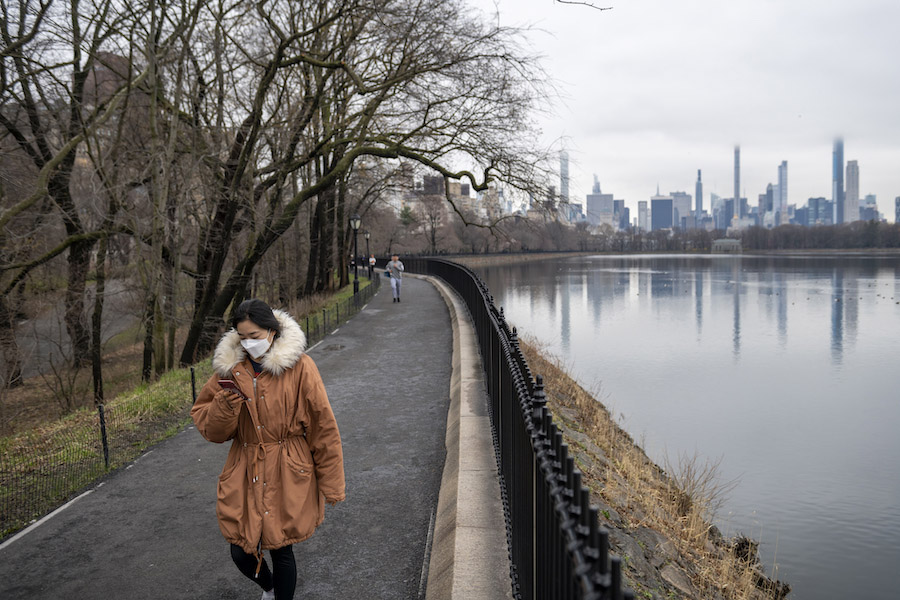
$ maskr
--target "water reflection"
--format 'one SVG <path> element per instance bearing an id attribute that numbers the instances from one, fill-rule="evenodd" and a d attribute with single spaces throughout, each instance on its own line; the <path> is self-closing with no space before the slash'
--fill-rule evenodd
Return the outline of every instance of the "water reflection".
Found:
<path id="1" fill-rule="evenodd" d="M 699 338 L 702 334 L 702 328 L 703 320 L 702 315 L 703 311 L 704 281 L 704 272 L 698 272 L 695 274 L 694 285 L 694 303 L 695 309 L 696 331 Z"/>
<path id="2" fill-rule="evenodd" d="M 732 264 L 732 278 L 731 283 L 733 287 L 733 295 L 732 293 L 734 311 L 733 322 L 733 354 L 736 360 L 740 354 L 741 329 L 740 316 L 740 294 L 742 278 L 739 271 L 740 257 L 730 257 L 729 259 Z"/>
<path id="3" fill-rule="evenodd" d="M 545 310 L 558 321 L 560 341 L 567 352 L 571 349 L 573 329 L 585 326 L 572 320 L 586 307 L 593 323 L 601 322 L 610 310 L 630 304 L 650 306 L 658 313 L 670 313 L 680 319 L 684 299 L 692 301 L 696 335 L 703 337 L 705 312 L 719 310 L 722 300 L 729 298 L 732 355 L 740 357 L 746 331 L 742 331 L 742 313 L 756 305 L 763 307 L 766 318 L 761 327 L 773 322 L 779 346 L 783 348 L 788 345 L 788 319 L 792 312 L 816 310 L 816 304 L 828 295 L 830 302 L 830 346 L 832 362 L 839 365 L 846 348 L 856 338 L 860 307 L 866 293 L 878 288 L 869 283 L 867 289 L 859 283 L 860 279 L 870 282 L 878 277 L 878 270 L 887 259 L 897 262 L 897 258 L 815 257 L 778 258 L 749 256 L 727 257 L 620 256 L 562 261 L 538 261 L 526 264 L 479 269 L 494 293 L 525 299 L 532 315 Z M 900 295 L 896 281 L 898 266 L 883 272 L 891 281 L 892 288 L 884 288 L 884 294 Z M 828 291 L 820 284 L 828 281 Z"/>
<path id="4" fill-rule="evenodd" d="M 839 365 L 841 361 L 841 357 L 843 350 L 843 309 L 844 305 L 843 300 L 843 273 L 836 270 L 832 273 L 831 334 L 831 353 L 834 364 Z"/>

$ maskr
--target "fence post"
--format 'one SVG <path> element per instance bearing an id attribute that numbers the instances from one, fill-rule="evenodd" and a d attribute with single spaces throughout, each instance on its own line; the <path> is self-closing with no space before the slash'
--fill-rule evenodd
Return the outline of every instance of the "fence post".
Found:
<path id="1" fill-rule="evenodd" d="M 104 408 L 103 404 L 98 404 L 98 408 L 101 432 L 101 438 L 104 457 L 104 464 L 106 469 L 109 470 L 109 452 Z"/>

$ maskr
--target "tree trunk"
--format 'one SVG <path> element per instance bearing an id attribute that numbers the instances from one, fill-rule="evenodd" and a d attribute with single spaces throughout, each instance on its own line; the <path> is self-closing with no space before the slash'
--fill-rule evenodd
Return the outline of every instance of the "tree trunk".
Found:
<path id="1" fill-rule="evenodd" d="M 142 381 L 147 382 L 151 380 L 153 368 L 154 338 L 154 322 L 156 314 L 156 299 L 153 295 L 149 295 L 147 301 L 144 318 L 145 333 L 143 353 L 142 372 Z"/>
<path id="2" fill-rule="evenodd" d="M 348 224 L 349 217 L 346 213 L 346 177 L 341 177 L 338 188 L 338 192 L 336 204 L 336 215 L 334 223 L 336 232 L 337 256 L 337 266 L 340 274 L 339 287 L 343 287 L 349 284 L 350 277 L 348 259 L 348 255 L 355 250 L 352 240 L 347 237 L 354 235 Z M 351 260 L 355 261 L 359 258 L 354 255 Z M 350 248 L 346 248 L 349 244 Z"/>
<path id="3" fill-rule="evenodd" d="M 93 242 L 76 242 L 70 247 L 68 261 L 68 273 L 67 288 L 65 296 L 65 315 L 64 319 L 71 343 L 73 364 L 78 367 L 83 367 L 89 362 L 90 350 L 90 335 L 86 324 L 84 298 Z"/>
<path id="4" fill-rule="evenodd" d="M 319 276 L 316 292 L 324 292 L 334 289 L 334 259 L 335 203 L 336 195 L 334 186 L 329 186 L 320 196 L 320 201 L 324 202 L 323 218 L 320 222 L 319 262 L 318 266 Z"/>
<path id="5" fill-rule="evenodd" d="M 6 296 L 0 295 L 0 344 L 2 348 L 5 366 L 5 386 L 9 388 L 16 387 L 22 384 L 22 364 L 18 346 L 15 336 L 14 317 L 13 313 L 10 309 Z"/>
<path id="6" fill-rule="evenodd" d="M 302 291 L 298 290 L 297 298 L 299 299 L 312 295 L 318 288 L 319 266 L 319 258 L 321 243 L 321 222 L 324 218 L 323 212 L 325 204 L 320 196 L 316 200 L 315 210 L 312 213 L 311 223 L 309 228 L 310 234 L 310 249 L 307 264 L 306 280 Z"/>
<path id="7" fill-rule="evenodd" d="M 106 261 L 108 250 L 108 237 L 103 237 L 100 241 L 98 250 L 96 272 L 96 281 L 91 333 L 91 358 L 94 399 L 95 407 L 104 404 L 104 396 L 102 366 L 102 318 L 105 296 L 106 272 Z"/>
<path id="8" fill-rule="evenodd" d="M 77 368 L 88 364 L 90 353 L 90 337 L 85 318 L 84 296 L 94 240 L 74 242 L 69 248 L 67 261 L 68 267 L 67 287 L 64 300 L 65 311 L 64 320 L 71 344 L 73 363 Z M 48 183 L 48 193 L 61 211 L 67 235 L 74 236 L 84 234 L 84 229 L 70 193 L 69 187 L 73 160 L 66 159 Z"/>

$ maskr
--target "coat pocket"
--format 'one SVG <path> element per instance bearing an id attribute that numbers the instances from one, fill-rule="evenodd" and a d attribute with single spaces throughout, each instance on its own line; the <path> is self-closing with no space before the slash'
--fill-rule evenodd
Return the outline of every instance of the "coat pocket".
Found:
<path id="1" fill-rule="evenodd" d="M 240 530 L 240 520 L 246 509 L 246 462 L 242 460 L 237 460 L 234 465 L 226 466 L 219 478 L 217 489 L 217 502 L 216 511 L 220 527 L 226 538 L 236 537 Z"/>
<path id="2" fill-rule="evenodd" d="M 302 460 L 296 459 L 285 452 L 282 463 L 282 479 L 281 500 L 285 530 L 289 538 L 305 537 L 312 533 L 316 525 L 318 488 L 316 484 L 313 465 Z"/>

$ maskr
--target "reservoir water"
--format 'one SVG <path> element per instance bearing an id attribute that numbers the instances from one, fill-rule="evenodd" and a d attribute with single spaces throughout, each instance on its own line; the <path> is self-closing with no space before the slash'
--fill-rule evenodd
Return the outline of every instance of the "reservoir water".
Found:
<path id="1" fill-rule="evenodd" d="M 760 555 L 768 573 L 793 585 L 792 599 L 852 598 L 886 599 L 900 596 L 900 255 L 850 255 L 718 256 L 650 255 L 578 257 L 476 268 L 513 325 L 557 356 L 583 385 L 594 392 L 658 464 L 676 464 L 681 455 L 719 463 L 720 481 L 738 481 L 715 518 L 724 534 L 744 533 L 760 541 Z"/>

